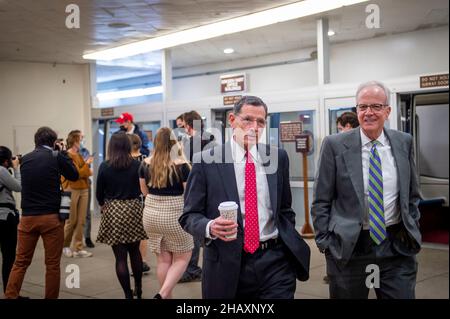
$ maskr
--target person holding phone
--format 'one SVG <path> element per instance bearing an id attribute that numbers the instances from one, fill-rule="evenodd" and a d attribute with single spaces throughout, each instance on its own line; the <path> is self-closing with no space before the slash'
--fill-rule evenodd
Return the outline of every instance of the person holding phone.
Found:
<path id="1" fill-rule="evenodd" d="M 85 250 L 82 243 L 83 235 L 83 231 L 86 219 L 86 213 L 89 207 L 89 193 L 90 183 L 89 178 L 93 173 L 90 165 L 93 161 L 93 157 L 90 157 L 85 161 L 80 153 L 83 136 L 80 130 L 74 130 L 69 133 L 67 140 L 68 154 L 77 168 L 79 175 L 79 179 L 74 182 L 62 178 L 62 185 L 65 191 L 70 191 L 72 194 L 71 199 L 70 216 L 65 225 L 65 233 L 64 248 L 63 252 L 66 257 L 91 257 L 92 253 Z M 75 243 L 70 248 L 73 237 Z"/>
<path id="2" fill-rule="evenodd" d="M 95 245 L 91 239 L 91 222 L 92 216 L 90 206 L 91 201 L 92 197 L 92 181 L 90 177 L 88 180 L 89 184 L 88 195 L 88 203 L 86 213 L 86 218 L 83 232 L 84 234 L 85 242 L 85 246 L 89 248 L 93 248 L 96 246 Z M 96 152 L 90 153 L 85 144 L 85 138 L 83 134 L 82 137 L 80 145 L 80 149 L 79 153 L 81 154 L 85 161 L 87 161 L 91 158 L 94 159 L 96 154 Z"/>

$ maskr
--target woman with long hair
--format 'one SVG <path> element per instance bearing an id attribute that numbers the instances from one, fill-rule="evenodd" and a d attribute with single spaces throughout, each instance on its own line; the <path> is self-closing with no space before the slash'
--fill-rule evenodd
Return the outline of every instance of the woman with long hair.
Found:
<path id="1" fill-rule="evenodd" d="M 100 165 L 97 182 L 96 196 L 102 212 L 100 226 L 97 241 L 111 246 L 116 260 L 116 273 L 123 290 L 127 299 L 133 299 L 133 293 L 130 286 L 130 275 L 127 262 L 127 256 L 130 255 L 131 266 L 134 276 L 135 288 L 134 292 L 138 299 L 142 299 L 142 259 L 139 249 L 140 241 L 148 238 L 143 227 L 142 218 L 142 203 L 140 198 L 139 171 L 140 162 L 133 159 L 131 155 L 131 145 L 126 133 L 120 132 L 112 135 L 108 148 L 107 160 Z"/>
<path id="2" fill-rule="evenodd" d="M 142 142 L 140 137 L 136 134 L 127 134 L 131 144 L 131 156 L 136 160 L 140 162 L 142 162 L 147 156 L 141 153 L 140 151 L 142 146 Z M 148 247 L 147 240 L 142 240 L 140 244 L 140 250 L 142 258 L 143 270 L 144 274 L 150 271 L 150 267 L 147 263 L 146 261 L 147 257 L 147 251 Z"/>
<path id="3" fill-rule="evenodd" d="M 190 167 L 173 132 L 170 128 L 164 127 L 157 131 L 154 143 L 154 149 L 151 156 L 145 159 L 141 165 L 140 176 L 141 191 L 146 196 L 143 217 L 144 227 L 147 232 L 151 249 L 157 255 L 157 275 L 160 286 L 159 293 L 154 297 L 161 299 L 172 298 L 172 291 L 184 272 L 189 262 L 193 247 L 193 237 L 184 231 L 178 223 L 178 219 L 182 213 L 184 202 L 183 195 L 186 182 L 190 171 Z"/>

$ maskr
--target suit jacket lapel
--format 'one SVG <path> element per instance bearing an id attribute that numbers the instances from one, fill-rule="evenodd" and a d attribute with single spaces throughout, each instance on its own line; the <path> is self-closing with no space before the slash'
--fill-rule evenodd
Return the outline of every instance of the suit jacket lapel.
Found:
<path id="1" fill-rule="evenodd" d="M 276 218 L 277 210 L 277 201 L 278 195 L 277 197 L 278 189 L 277 185 L 278 179 L 278 168 L 271 174 L 266 173 L 266 175 L 272 210 Z M 269 145 L 260 145 L 258 151 L 260 155 L 260 159 L 263 161 L 262 164 L 265 169 L 271 165 L 270 159 L 275 157 L 273 156 L 278 156 L 278 154 L 269 154 L 272 150 Z"/>
<path id="2" fill-rule="evenodd" d="M 352 133 L 347 136 L 349 137 L 345 140 L 344 145 L 348 148 L 343 154 L 344 160 L 354 188 L 361 206 L 364 210 L 365 206 L 364 201 L 364 186 L 362 166 L 361 144 L 360 129 L 354 129 Z"/>
<path id="3" fill-rule="evenodd" d="M 222 163 L 216 163 L 219 173 L 222 178 L 223 187 L 229 200 L 234 201 L 239 205 L 238 214 L 238 223 L 243 229 L 243 221 L 240 208 L 240 202 L 237 188 L 235 171 L 234 168 L 234 162 L 232 156 L 231 149 L 231 145 L 229 141 L 222 146 Z"/>
<path id="4" fill-rule="evenodd" d="M 409 157 L 408 151 L 404 152 L 404 144 L 398 139 L 393 139 L 390 130 L 385 129 L 384 132 L 389 140 L 391 147 L 392 154 L 395 160 L 399 184 L 400 198 L 403 202 L 404 197 L 406 197 L 408 184 L 407 183 L 409 180 L 408 176 L 409 174 L 409 166 L 410 168 L 409 162 L 408 155 Z"/>

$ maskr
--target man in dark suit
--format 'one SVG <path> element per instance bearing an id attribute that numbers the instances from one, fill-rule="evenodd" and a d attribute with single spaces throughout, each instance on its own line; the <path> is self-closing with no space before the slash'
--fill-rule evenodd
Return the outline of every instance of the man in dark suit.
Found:
<path id="1" fill-rule="evenodd" d="M 417 268 L 415 255 L 420 251 L 421 240 L 418 204 L 420 200 L 417 175 L 414 162 L 412 135 L 384 128 L 384 124 L 390 113 L 389 98 L 391 93 L 381 82 L 371 81 L 361 85 L 356 93 L 357 111 L 360 128 L 356 128 L 344 133 L 328 136 L 323 140 L 314 188 L 314 198 L 311 211 L 316 235 L 316 242 L 320 251 L 326 254 L 327 274 L 330 280 L 330 298 L 368 298 L 369 289 L 373 284 L 378 298 L 399 298 L 406 299 L 415 298 L 415 288 Z"/>
<path id="2" fill-rule="evenodd" d="M 184 113 L 182 118 L 183 122 L 183 126 L 188 137 L 187 139 L 182 139 L 184 153 L 187 159 L 192 162 L 194 153 L 196 153 L 216 146 L 213 135 L 205 131 L 204 124 L 200 114 L 193 110 L 192 111 Z M 181 283 L 201 280 L 202 270 L 198 265 L 201 244 L 198 239 L 194 238 L 194 247 L 192 251 L 192 255 L 187 268 L 183 275 L 179 281 Z"/>
<path id="3" fill-rule="evenodd" d="M 309 276 L 310 249 L 295 229 L 295 214 L 291 207 L 292 201 L 289 180 L 289 162 L 287 154 L 284 150 L 257 143 L 266 125 L 267 107 L 261 99 L 251 96 L 245 96 L 235 104 L 233 112 L 228 116 L 233 132 L 232 140 L 224 144 L 194 155 L 193 166 L 186 186 L 184 212 L 180 218 L 180 223 L 185 230 L 204 244 L 202 288 L 203 298 L 277 298 L 290 299 L 294 297 L 296 286 L 296 278 L 305 282 Z M 233 201 L 238 204 L 237 223 L 220 217 L 218 206 L 225 201 Z M 236 238 L 228 238 L 236 234 Z"/>

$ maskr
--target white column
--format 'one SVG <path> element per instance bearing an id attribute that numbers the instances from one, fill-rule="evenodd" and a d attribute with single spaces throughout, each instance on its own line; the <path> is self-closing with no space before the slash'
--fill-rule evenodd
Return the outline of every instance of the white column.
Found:
<path id="1" fill-rule="evenodd" d="M 171 49 L 164 49 L 162 55 L 161 73 L 163 92 L 163 121 L 162 126 L 168 125 L 167 110 L 167 102 L 170 102 L 172 99 L 172 72 Z"/>
<path id="2" fill-rule="evenodd" d="M 96 79 L 97 81 L 96 72 L 96 62 L 92 62 L 90 63 L 89 64 L 89 80 L 90 88 L 89 86 L 90 96 L 90 103 L 92 108 L 95 108 L 99 106 L 98 103 L 97 96 L 96 98 L 97 92 L 97 86 Z"/>
<path id="3" fill-rule="evenodd" d="M 327 135 L 326 109 L 325 100 L 325 90 L 324 85 L 330 83 L 330 77 L 329 60 L 330 56 L 329 52 L 328 23 L 328 18 L 322 18 L 317 20 L 317 41 L 318 71 L 319 105 L 318 115 L 319 131 L 319 136 L 323 137 Z M 319 145 L 321 144 L 321 140 L 319 140 Z"/>
<path id="4" fill-rule="evenodd" d="M 328 22 L 328 18 L 322 18 L 317 21 L 317 39 L 318 61 L 318 72 L 319 85 L 327 84 L 330 83 L 330 79 L 329 60 L 330 56 L 329 51 L 329 46 L 328 29 L 329 31 Z"/>

